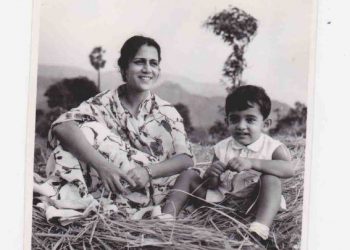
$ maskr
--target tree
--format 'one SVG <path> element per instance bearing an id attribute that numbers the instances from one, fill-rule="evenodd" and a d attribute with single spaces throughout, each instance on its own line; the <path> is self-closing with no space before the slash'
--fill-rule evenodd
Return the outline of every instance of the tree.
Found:
<path id="1" fill-rule="evenodd" d="M 66 78 L 62 80 L 57 82 L 49 87 L 44 94 L 48 98 L 47 102 L 49 107 L 52 108 L 59 107 L 65 109 L 63 110 L 68 110 L 79 105 L 82 102 L 97 94 L 99 92 L 94 82 L 85 77 L 78 77 L 74 78 Z"/>
<path id="2" fill-rule="evenodd" d="M 36 112 L 36 134 L 43 138 L 46 138 L 51 125 L 53 121 L 57 119 L 60 115 L 70 109 L 78 106 L 82 102 L 94 96 L 99 92 L 94 82 L 85 77 L 77 77 L 75 78 L 65 79 L 61 80 L 50 86 L 48 88 L 44 94 L 48 99 L 47 100 L 50 110 L 45 113 L 43 110 L 37 109 Z"/>
<path id="3" fill-rule="evenodd" d="M 94 67 L 98 74 L 97 83 L 97 87 L 100 92 L 100 69 L 104 67 L 106 62 L 103 58 L 103 53 L 104 55 L 105 51 L 101 46 L 98 46 L 93 49 L 89 56 L 90 62 L 93 67 Z"/>
<path id="4" fill-rule="evenodd" d="M 241 77 L 246 64 L 244 57 L 244 54 L 246 47 L 255 35 L 258 27 L 257 20 L 253 17 L 242 10 L 231 6 L 229 8 L 209 17 L 206 21 L 204 25 L 212 30 L 216 35 L 221 36 L 223 40 L 231 46 L 233 50 L 225 62 L 223 70 L 224 82 L 228 82 L 233 85 L 230 87 L 233 88 L 242 85 Z"/>
<path id="5" fill-rule="evenodd" d="M 173 106 L 177 109 L 177 110 L 183 119 L 183 121 L 186 133 L 190 134 L 193 130 L 194 129 L 191 122 L 190 116 L 190 112 L 188 108 L 185 104 L 181 103 L 178 103 Z"/>

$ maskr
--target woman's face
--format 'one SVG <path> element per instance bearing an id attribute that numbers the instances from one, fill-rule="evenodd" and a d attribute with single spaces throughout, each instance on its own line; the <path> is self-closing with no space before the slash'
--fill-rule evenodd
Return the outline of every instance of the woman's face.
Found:
<path id="1" fill-rule="evenodd" d="M 126 78 L 128 86 L 132 88 L 134 91 L 141 92 L 146 91 L 152 88 L 153 84 L 155 83 L 158 78 L 160 71 L 159 65 L 158 54 L 157 50 L 154 46 L 142 45 L 139 49 L 135 56 L 129 63 L 125 73 Z"/>

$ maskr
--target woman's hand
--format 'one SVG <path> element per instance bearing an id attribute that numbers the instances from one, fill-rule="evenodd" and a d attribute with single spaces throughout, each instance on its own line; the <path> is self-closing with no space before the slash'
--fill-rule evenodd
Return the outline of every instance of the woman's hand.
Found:
<path id="1" fill-rule="evenodd" d="M 136 187 L 136 184 L 134 180 L 120 170 L 116 168 L 113 164 L 109 163 L 108 164 L 100 166 L 99 168 L 96 168 L 96 170 L 103 184 L 106 189 L 111 191 L 114 193 L 126 193 L 126 191 L 125 187 L 121 184 L 121 180 L 123 180 L 127 182 L 132 188 Z"/>
<path id="2" fill-rule="evenodd" d="M 136 184 L 135 188 L 138 189 L 144 188 L 149 181 L 150 177 L 146 169 L 141 167 L 136 167 L 136 168 L 129 170 L 127 174 L 128 178 L 129 178 L 135 182 Z"/>
<path id="3" fill-rule="evenodd" d="M 236 172 L 246 171 L 252 169 L 253 167 L 251 160 L 247 158 L 235 157 L 228 162 L 227 167 L 232 171 L 238 171 Z"/>

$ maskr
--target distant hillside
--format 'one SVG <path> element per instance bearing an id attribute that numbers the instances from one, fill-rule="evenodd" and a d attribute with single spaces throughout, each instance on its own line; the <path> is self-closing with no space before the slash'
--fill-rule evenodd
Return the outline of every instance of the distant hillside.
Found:
<path id="1" fill-rule="evenodd" d="M 190 84 L 191 80 L 184 78 L 174 76 L 174 79 L 181 81 L 181 83 L 174 80 L 166 80 L 153 91 L 159 95 L 159 96 L 173 104 L 182 103 L 189 107 L 192 124 L 196 127 L 203 127 L 208 128 L 217 120 L 223 120 L 224 115 L 219 113 L 219 106 L 223 107 L 225 98 L 224 95 L 220 96 L 208 97 L 201 94 L 206 87 L 205 83 L 203 86 L 193 83 L 194 87 Z M 96 77 L 96 72 L 83 70 L 78 68 L 50 66 L 44 66 L 40 65 L 38 72 L 37 85 L 38 89 L 37 96 L 37 108 L 41 109 L 46 111 L 48 109 L 46 97 L 44 95 L 47 88 L 52 84 L 63 78 L 70 78 L 80 76 L 85 76 L 94 81 Z M 116 72 L 106 72 L 102 74 L 102 89 L 110 89 L 115 87 L 122 83 L 119 72 L 115 71 Z M 274 110 L 279 109 L 280 115 L 283 116 L 289 111 L 290 107 L 286 104 L 276 101 L 272 101 L 272 112 L 271 116 L 274 122 L 278 116 Z M 199 93 L 192 93 L 183 87 L 184 80 L 192 87 L 187 88 Z"/>
<path id="2" fill-rule="evenodd" d="M 165 82 L 153 91 L 164 99 L 168 101 L 173 104 L 182 103 L 189 107 L 192 124 L 197 127 L 208 127 L 212 125 L 217 119 L 221 119 L 223 117 L 219 112 L 219 106 L 224 106 L 224 97 L 206 97 L 198 95 L 190 94 L 177 84 L 170 82 Z"/>
<path id="3" fill-rule="evenodd" d="M 209 97 L 218 96 L 223 96 L 226 94 L 224 86 L 219 85 L 221 84 L 197 82 L 185 77 L 169 74 L 162 72 L 159 80 L 160 84 L 171 81 L 171 82 L 175 82 L 180 85 L 183 89 L 192 94 Z M 39 65 L 38 70 L 38 76 L 53 78 L 68 78 L 80 76 L 85 76 L 92 80 L 96 82 L 97 76 L 96 71 L 91 68 L 91 70 L 86 70 L 79 68 L 75 67 L 61 66 L 43 65 Z M 101 89 L 104 90 L 114 88 L 123 82 L 122 81 L 120 74 L 117 69 L 113 71 L 101 71 Z"/>

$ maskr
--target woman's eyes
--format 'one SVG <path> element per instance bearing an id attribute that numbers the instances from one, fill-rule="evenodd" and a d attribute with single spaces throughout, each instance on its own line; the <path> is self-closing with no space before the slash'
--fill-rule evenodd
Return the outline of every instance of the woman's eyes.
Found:
<path id="1" fill-rule="evenodd" d="M 143 63 L 143 61 L 138 60 L 133 62 L 138 65 L 142 65 Z"/>
<path id="2" fill-rule="evenodd" d="M 152 61 L 149 63 L 153 66 L 158 66 L 159 65 L 158 61 Z"/>
<path id="3" fill-rule="evenodd" d="M 136 60 L 133 62 L 137 65 L 143 65 L 147 63 L 147 61 L 145 60 Z M 154 61 L 152 59 L 149 63 L 151 66 L 156 67 L 159 65 L 158 61 Z"/>

